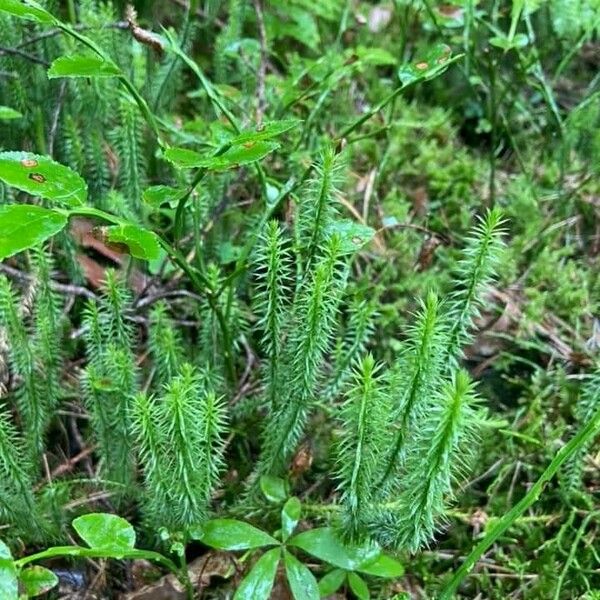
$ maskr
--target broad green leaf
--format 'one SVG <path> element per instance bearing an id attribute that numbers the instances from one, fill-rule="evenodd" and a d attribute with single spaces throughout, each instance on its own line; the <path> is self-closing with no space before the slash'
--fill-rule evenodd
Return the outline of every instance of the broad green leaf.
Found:
<path id="1" fill-rule="evenodd" d="M 374 560 L 365 562 L 358 567 L 357 570 L 363 573 L 380 577 L 391 578 L 401 577 L 404 573 L 404 567 L 399 561 L 385 554 L 382 554 Z"/>
<path id="2" fill-rule="evenodd" d="M 286 542 L 288 546 L 295 546 L 316 557 L 335 566 L 348 570 L 355 570 L 362 564 L 375 560 L 380 554 L 380 549 L 375 545 L 355 546 L 346 545 L 341 542 L 330 527 L 312 529 L 298 534 Z"/>
<path id="3" fill-rule="evenodd" d="M 489 39 L 489 43 L 494 46 L 502 49 L 507 51 L 513 48 L 521 48 L 527 46 L 529 42 L 529 38 L 524 33 L 520 33 L 515 35 L 512 39 L 508 37 L 504 36 L 494 36 Z"/>
<path id="4" fill-rule="evenodd" d="M 287 486 L 285 480 L 278 477 L 267 475 L 265 475 L 260 478 L 260 487 L 267 500 L 274 503 L 282 503 L 287 497 Z"/>
<path id="5" fill-rule="evenodd" d="M 142 195 L 144 202 L 154 209 L 158 209 L 165 204 L 169 204 L 170 208 L 175 208 L 176 201 L 179 196 L 184 193 L 185 190 L 164 185 L 157 185 L 146 189 Z"/>
<path id="6" fill-rule="evenodd" d="M 118 66 L 111 61 L 106 61 L 97 56 L 79 55 L 69 55 L 60 57 L 54 60 L 47 72 L 48 78 L 71 77 L 112 77 L 119 76 L 121 72 Z"/>
<path id="7" fill-rule="evenodd" d="M 343 584 L 346 578 L 347 572 L 342 569 L 336 568 L 328 573 L 319 581 L 318 585 L 320 594 L 323 598 L 334 594 Z"/>
<path id="8" fill-rule="evenodd" d="M 57 576 L 51 571 L 41 566 L 36 565 L 25 569 L 20 573 L 19 578 L 22 585 L 25 591 L 28 596 L 35 596 L 46 593 L 57 585 L 59 581 Z"/>
<path id="9" fill-rule="evenodd" d="M 60 203 L 70 207 L 82 205 L 87 197 L 87 186 L 84 180 L 75 172 L 68 167 L 54 161 L 48 157 L 20 151 L 11 151 L 7 152 L 0 152 L 0 180 L 11 186 L 30 194 Z"/>
<path id="10" fill-rule="evenodd" d="M 12 554 L 9 547 L 1 540 L 0 541 L 0 559 L 8 559 L 12 560 Z"/>
<path id="11" fill-rule="evenodd" d="M 326 228 L 325 231 L 326 236 L 331 236 L 335 234 L 339 235 L 341 242 L 340 250 L 342 254 L 351 254 L 357 252 L 364 246 L 371 241 L 375 234 L 375 230 L 365 225 L 349 220 L 339 220 L 331 222 Z"/>
<path id="12" fill-rule="evenodd" d="M 164 151 L 164 158 L 172 163 L 179 168 L 194 168 L 207 161 L 207 157 L 206 156 L 194 151 L 184 148 L 171 147 Z"/>
<path id="13" fill-rule="evenodd" d="M 383 48 L 379 48 L 359 46 L 355 50 L 357 56 L 362 63 L 376 65 L 395 65 L 397 62 L 396 58 L 389 52 Z"/>
<path id="14" fill-rule="evenodd" d="M 20 18 L 36 21 L 40 23 L 54 24 L 56 21 L 52 14 L 47 11 L 39 4 L 31 0 L 21 1 L 23 0 L 0 0 L 0 10 Z"/>
<path id="15" fill-rule="evenodd" d="M 0 597 L 4 600 L 18 600 L 18 585 L 16 568 L 15 568 L 10 550 L 6 544 L 0 540 Z"/>
<path id="16" fill-rule="evenodd" d="M 284 562 L 288 583 L 293 596 L 297 600 L 318 600 L 320 596 L 318 585 L 316 580 L 313 574 L 307 567 L 288 551 L 284 551 Z"/>
<path id="17" fill-rule="evenodd" d="M 0 106 L 0 120 L 10 120 L 22 118 L 23 115 L 21 113 L 10 107 L 4 106 Z"/>
<path id="18" fill-rule="evenodd" d="M 348 581 L 350 588 L 356 597 L 360 600 L 370 600 L 370 595 L 368 587 L 365 581 L 356 573 L 350 572 L 348 575 Z"/>
<path id="19" fill-rule="evenodd" d="M 6 205 L 0 206 L 0 261 L 19 252 L 35 246 L 58 233 L 66 226 L 68 220 L 65 215 L 56 211 L 33 205 L 21 204 L 23 205 Z"/>
<path id="20" fill-rule="evenodd" d="M 232 144 L 240 144 L 267 140 L 276 137 L 293 128 L 299 125 L 302 121 L 298 119 L 290 119 L 288 120 L 273 121 L 265 124 L 259 128 L 243 131 L 234 137 L 230 142 Z"/>
<path id="21" fill-rule="evenodd" d="M 301 501 L 296 497 L 292 497 L 287 501 L 282 510 L 281 521 L 282 519 L 282 533 L 283 541 L 286 541 L 293 532 L 300 518 L 301 512 Z"/>
<path id="22" fill-rule="evenodd" d="M 153 260 L 159 257 L 161 246 L 155 233 L 138 226 L 130 224 L 106 227 L 107 241 L 114 243 L 125 244 L 128 248 L 130 253 L 133 257 L 145 260 Z"/>
<path id="23" fill-rule="evenodd" d="M 401 82 L 406 85 L 420 79 L 429 79 L 439 74 L 446 68 L 446 64 L 449 60 L 451 56 L 451 48 L 445 44 L 437 44 L 425 54 L 425 56 L 414 61 L 399 68 L 398 75 Z"/>
<path id="24" fill-rule="evenodd" d="M 265 532 L 251 525 L 241 521 L 232 519 L 214 519 L 207 522 L 192 531 L 192 537 L 211 547 L 222 550 L 243 550 L 273 545 L 277 545 L 279 542 Z"/>
<path id="25" fill-rule="evenodd" d="M 280 548 L 273 548 L 265 553 L 255 564 L 250 571 L 242 581 L 234 594 L 234 600 L 267 600 L 271 597 L 271 593 L 281 553 Z"/>
<path id="26" fill-rule="evenodd" d="M 121 551 L 125 552 L 134 548 L 136 539 L 135 531 L 131 524 L 123 518 L 115 515 L 103 513 L 92 513 L 76 518 L 72 523 L 72 525 L 81 538 L 92 548 L 99 549 L 106 549 L 117 552 Z"/>
<path id="27" fill-rule="evenodd" d="M 259 141 L 257 142 L 250 142 L 234 146 L 222 154 L 218 155 L 207 156 L 187 149 L 179 148 L 170 148 L 166 150 L 164 154 L 165 158 L 180 168 L 201 168 L 219 171 L 234 168 L 260 160 L 280 146 L 275 142 Z"/>

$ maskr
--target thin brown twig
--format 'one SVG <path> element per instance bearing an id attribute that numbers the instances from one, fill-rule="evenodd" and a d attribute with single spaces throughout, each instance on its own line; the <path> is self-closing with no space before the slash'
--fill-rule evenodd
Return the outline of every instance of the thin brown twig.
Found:
<path id="1" fill-rule="evenodd" d="M 50 288 L 62 294 L 82 296 L 92 300 L 97 298 L 95 294 L 85 287 L 67 284 L 62 284 L 51 280 L 50 284 Z M 0 264 L 0 271 L 12 277 L 21 281 L 28 282 L 35 280 L 34 276 L 23 272 L 7 265 Z"/>
<path id="2" fill-rule="evenodd" d="M 34 37 L 27 39 L 16 46 L 17 50 L 37 43 L 40 41 L 56 36 L 64 32 L 62 29 L 52 29 L 47 31 L 42 32 Z M 80 24 L 72 28 L 78 31 L 84 31 L 92 29 L 102 29 L 106 28 L 113 29 L 121 29 L 125 30 L 129 28 L 128 22 L 123 21 L 107 24 L 106 24 L 99 28 Z"/>
<path id="3" fill-rule="evenodd" d="M 37 64 L 41 65 L 45 67 L 49 67 L 50 63 L 45 60 L 40 58 L 36 56 L 20 50 L 18 48 L 14 48 L 0 47 L 0 56 L 5 55 L 11 55 L 16 56 Z"/>
<path id="4" fill-rule="evenodd" d="M 47 477 L 49 484 L 56 478 L 72 470 L 74 466 L 91 455 L 95 450 L 97 446 L 93 445 L 85 448 L 76 455 L 62 463 L 50 472 L 47 472 Z M 35 492 L 40 489 L 44 484 L 40 483 L 34 489 Z M 47 467 L 47 462 L 45 459 L 45 467 Z"/>
<path id="5" fill-rule="evenodd" d="M 52 156 L 53 152 L 54 143 L 58 126 L 58 122 L 60 114 L 63 104 L 67 83 L 66 79 L 61 82 L 59 92 L 55 109 L 52 117 L 52 121 L 48 137 L 48 154 Z"/>
<path id="6" fill-rule="evenodd" d="M 201 301 L 202 297 L 188 290 L 181 289 L 183 290 L 172 290 L 162 291 L 142 297 L 132 305 L 136 308 L 143 308 L 165 298 L 174 298 L 183 297 L 190 298 L 197 301 Z"/>

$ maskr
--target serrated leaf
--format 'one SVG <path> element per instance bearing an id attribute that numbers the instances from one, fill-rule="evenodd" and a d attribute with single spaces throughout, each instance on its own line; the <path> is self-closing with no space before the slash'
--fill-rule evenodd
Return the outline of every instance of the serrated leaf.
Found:
<path id="1" fill-rule="evenodd" d="M 281 520 L 282 522 L 282 535 L 283 541 L 286 541 L 293 532 L 300 518 L 301 512 L 301 501 L 296 497 L 291 497 L 285 504 L 282 510 Z"/>
<path id="2" fill-rule="evenodd" d="M 84 180 L 75 172 L 68 167 L 54 161 L 48 157 L 20 151 L 0 152 L 0 180 L 11 186 L 30 194 L 60 203 L 70 207 L 81 206 L 87 198 L 87 186 Z"/>
<path id="3" fill-rule="evenodd" d="M 273 545 L 277 545 L 278 541 L 267 533 L 247 523 L 238 520 L 230 519 L 215 519 L 206 522 L 200 527 L 193 529 L 191 532 L 192 537 L 211 547 L 222 550 L 243 550 Z"/>
<path id="4" fill-rule="evenodd" d="M 91 513 L 77 518 L 72 522 L 72 526 L 81 538 L 87 543 L 89 547 L 97 549 L 107 549 L 116 552 L 125 552 L 134 548 L 136 539 L 134 528 L 129 522 L 119 516 L 103 513 Z"/>
<path id="5" fill-rule="evenodd" d="M 40 23 L 54 24 L 56 21 L 52 14 L 45 10 L 41 5 L 34 1 L 30 0 L 25 1 L 19 0 L 0 0 L 0 11 L 5 12 L 20 18 L 36 21 Z"/>
<path id="6" fill-rule="evenodd" d="M 437 44 L 424 55 L 426 56 L 407 64 L 403 65 L 399 68 L 398 75 L 401 82 L 405 85 L 421 79 L 429 79 L 439 74 L 444 71 L 451 56 L 451 48 L 445 44 Z"/>
<path id="7" fill-rule="evenodd" d="M 365 225 L 349 220 L 336 220 L 327 225 L 325 229 L 325 235 L 328 237 L 336 234 L 340 237 L 341 243 L 340 250 L 342 254 L 351 254 L 358 251 L 364 246 L 371 241 L 375 234 L 375 230 Z"/>
<path id="8" fill-rule="evenodd" d="M 97 56 L 79 55 L 69 55 L 60 57 L 54 60 L 47 72 L 48 78 L 71 77 L 112 77 L 119 76 L 121 72 L 118 66 L 111 61 L 106 61 Z"/>
<path id="9" fill-rule="evenodd" d="M 267 140 L 278 136 L 299 125 L 302 121 L 298 119 L 289 119 L 287 120 L 273 121 L 266 123 L 260 128 L 246 130 L 241 132 L 230 141 L 231 144 L 240 144 Z"/>
<path id="10" fill-rule="evenodd" d="M 292 554 L 288 551 L 284 551 L 284 562 L 288 583 L 293 596 L 297 600 L 318 600 L 320 596 L 318 585 L 314 576 L 310 570 Z"/>
<path id="11" fill-rule="evenodd" d="M 158 210 L 162 205 L 167 204 L 173 208 L 177 199 L 185 190 L 164 185 L 157 185 L 146 189 L 143 193 L 143 201 L 151 207 Z"/>
<path id="12" fill-rule="evenodd" d="M 33 205 L 5 205 L 0 207 L 0 261 L 19 252 L 35 246 L 56 234 L 66 226 L 68 220 L 66 216 L 53 210 Z"/>
<path id="13" fill-rule="evenodd" d="M 164 154 L 165 158 L 180 168 L 201 168 L 212 170 L 220 171 L 234 168 L 260 160 L 279 147 L 278 143 L 262 141 L 258 141 L 234 146 L 227 151 L 220 155 L 207 156 L 191 150 L 180 148 L 170 148 L 166 150 Z"/>
<path id="14" fill-rule="evenodd" d="M 106 227 L 107 241 L 114 243 L 125 244 L 128 248 L 131 256 L 145 260 L 153 260 L 159 257 L 161 247 L 158 239 L 155 233 L 141 227 L 129 224 Z"/>
<path id="15" fill-rule="evenodd" d="M 370 595 L 368 587 L 366 583 L 360 576 L 355 573 L 348 573 L 348 582 L 351 590 L 356 597 L 360 600 L 370 600 Z"/>
<path id="16" fill-rule="evenodd" d="M 255 564 L 250 571 L 242 581 L 234 594 L 234 600 L 268 600 L 271 596 L 274 581 L 277 570 L 281 552 L 279 548 L 275 548 L 266 552 Z"/>
<path id="17" fill-rule="evenodd" d="M 0 120 L 11 120 L 18 119 L 23 117 L 22 113 L 10 107 L 4 106 L 0 106 Z"/>
<path id="18" fill-rule="evenodd" d="M 259 484 L 262 492 L 268 501 L 275 503 L 282 503 L 288 496 L 286 481 L 278 477 L 267 475 L 261 476 Z"/>
<path id="19" fill-rule="evenodd" d="M 15 568 L 10 550 L 6 544 L 0 540 L 0 598 L 7 600 L 18 600 L 18 585 L 16 568 Z"/>
<path id="20" fill-rule="evenodd" d="M 19 578 L 27 596 L 35 596 L 46 593 L 57 585 L 59 581 L 57 576 L 51 571 L 41 566 L 36 565 L 25 569 L 20 573 Z"/>
<path id="21" fill-rule="evenodd" d="M 380 555 L 380 549 L 375 545 L 354 546 L 343 544 L 330 527 L 312 529 L 298 534 L 286 542 L 288 546 L 295 546 L 316 557 L 337 567 L 348 570 L 355 570 L 361 565 L 374 560 Z"/>
<path id="22" fill-rule="evenodd" d="M 194 151 L 184 148 L 172 147 L 165 150 L 163 157 L 179 168 L 194 168 L 206 161 L 206 156 Z"/>
<path id="23" fill-rule="evenodd" d="M 357 570 L 363 573 L 380 577 L 389 578 L 394 578 L 401 577 L 404 573 L 405 569 L 401 563 L 395 559 L 382 553 L 379 557 L 372 561 L 368 561 L 360 565 Z"/>
<path id="24" fill-rule="evenodd" d="M 338 568 L 331 571 L 321 578 L 318 584 L 320 594 L 323 598 L 334 594 L 343 584 L 346 579 L 347 571 Z"/>

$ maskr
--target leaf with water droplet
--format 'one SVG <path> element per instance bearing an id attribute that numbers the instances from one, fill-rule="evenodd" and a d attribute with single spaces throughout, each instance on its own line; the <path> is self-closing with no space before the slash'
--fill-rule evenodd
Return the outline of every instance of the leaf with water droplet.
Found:
<path id="1" fill-rule="evenodd" d="M 284 549 L 284 562 L 287 579 L 290 589 L 295 600 L 319 600 L 320 596 L 317 582 L 314 576 L 310 570 L 292 554 Z"/>
<path id="2" fill-rule="evenodd" d="M 87 198 L 87 184 L 76 172 L 46 156 L 38 155 L 27 152 L 10 151 L 8 152 L 0 152 L 0 180 L 11 186 L 26 192 L 32 195 L 54 201 L 69 207 L 81 206 Z"/>
<path id="3" fill-rule="evenodd" d="M 23 204 L 19 205 L 6 205 L 0 206 L 0 261 L 19 252 L 36 246 L 61 231 L 67 225 L 67 217 L 62 213 L 35 205 Z"/>
<path id="4" fill-rule="evenodd" d="M 21 118 L 24 116 L 20 112 L 10 107 L 6 106 L 0 106 L 0 120 L 12 120 Z"/>
<path id="5" fill-rule="evenodd" d="M 0 0 L 0 11 L 5 12 L 17 17 L 42 23 L 51 24 L 57 23 L 54 16 L 43 8 L 44 7 L 32 0 Z"/>
<path id="6" fill-rule="evenodd" d="M 280 548 L 273 548 L 261 556 L 241 582 L 236 591 L 234 596 L 234 600 L 267 600 L 271 597 L 271 593 L 279 562 L 281 553 Z"/>
<path id="7" fill-rule="evenodd" d="M 259 128 L 243 131 L 234 137 L 230 142 L 232 144 L 241 144 L 249 142 L 254 142 L 267 140 L 278 136 L 299 125 L 302 121 L 298 119 L 289 119 L 287 120 L 282 120 L 269 122 L 264 124 Z"/>
<path id="8" fill-rule="evenodd" d="M 446 69 L 451 57 L 451 48 L 445 44 L 437 44 L 422 56 L 411 62 L 400 67 L 398 71 L 398 75 L 401 82 L 406 85 L 422 79 L 430 79 L 440 74 Z"/>
<path id="9" fill-rule="evenodd" d="M 325 235 L 328 237 L 337 234 L 341 240 L 341 246 L 340 250 L 342 254 L 351 254 L 358 251 L 369 242 L 371 241 L 375 234 L 375 230 L 365 225 L 349 220 L 335 220 L 325 227 Z"/>
<path id="10" fill-rule="evenodd" d="M 402 564 L 391 556 L 385 554 L 381 554 L 375 559 L 369 559 L 360 565 L 357 569 L 363 573 L 384 578 L 397 578 L 402 576 L 405 570 Z"/>
<path id="11" fill-rule="evenodd" d="M 54 60 L 47 72 L 48 78 L 71 77 L 112 77 L 119 76 L 121 72 L 118 66 L 111 61 L 106 61 L 97 56 L 77 55 L 61 56 Z"/>

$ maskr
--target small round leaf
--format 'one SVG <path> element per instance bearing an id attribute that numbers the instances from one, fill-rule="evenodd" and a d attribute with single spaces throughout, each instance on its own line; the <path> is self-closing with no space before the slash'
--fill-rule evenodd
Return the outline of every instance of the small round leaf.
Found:
<path id="1" fill-rule="evenodd" d="M 135 545 L 136 537 L 134 529 L 126 520 L 118 516 L 104 513 L 92 513 L 76 518 L 72 523 L 73 527 L 82 539 L 87 543 L 89 547 L 97 549 L 105 549 L 113 551 L 127 551 L 133 549 Z"/>
<path id="2" fill-rule="evenodd" d="M 51 571 L 41 566 L 36 565 L 22 570 L 19 577 L 19 578 L 27 595 L 33 597 L 47 592 L 56 586 L 59 581 L 57 576 Z"/>

